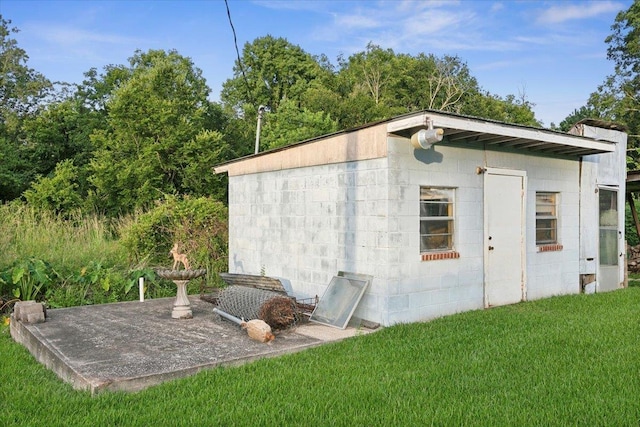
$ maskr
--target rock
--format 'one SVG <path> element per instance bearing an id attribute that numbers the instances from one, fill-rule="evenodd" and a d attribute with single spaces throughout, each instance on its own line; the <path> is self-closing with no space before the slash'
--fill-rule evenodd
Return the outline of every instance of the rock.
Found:
<path id="1" fill-rule="evenodd" d="M 242 322 L 240 326 L 242 329 L 246 329 L 249 337 L 255 340 L 263 343 L 272 341 L 275 337 L 271 331 L 271 327 L 267 323 L 262 320 L 258 319 L 254 319 L 247 322 Z"/>
<path id="2" fill-rule="evenodd" d="M 15 304 L 14 309 L 14 319 L 26 323 L 40 323 L 45 322 L 45 317 L 46 311 L 44 306 L 42 303 L 38 303 L 32 300 L 28 301 L 20 301 Z"/>

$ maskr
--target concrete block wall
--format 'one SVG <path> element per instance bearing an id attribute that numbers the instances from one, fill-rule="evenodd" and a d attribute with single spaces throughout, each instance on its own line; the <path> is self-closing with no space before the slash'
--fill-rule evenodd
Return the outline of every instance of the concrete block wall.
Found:
<path id="1" fill-rule="evenodd" d="M 387 257 L 392 256 L 389 245 L 388 220 L 389 197 L 386 158 L 291 169 L 229 177 L 229 204 L 230 222 L 229 251 L 229 270 L 234 273 L 261 274 L 289 279 L 296 297 L 322 296 L 332 277 L 340 271 L 348 271 L 374 276 L 374 281 L 353 315 L 375 321 L 381 322 L 380 313 L 388 279 Z"/>
<path id="2" fill-rule="evenodd" d="M 389 260 L 390 284 L 386 307 L 386 324 L 422 320 L 449 314 L 484 307 L 484 257 L 483 176 L 476 173 L 478 166 L 521 170 L 527 173 L 527 191 L 525 203 L 526 230 L 525 243 L 527 300 L 562 294 L 579 292 L 579 163 L 577 159 L 561 159 L 508 152 L 491 151 L 447 146 L 446 143 L 434 145 L 430 150 L 415 150 L 406 140 L 399 138 L 389 142 L 390 193 L 400 197 L 399 203 L 390 205 L 390 239 L 397 244 L 398 260 Z M 455 250 L 460 256 L 455 259 L 421 261 L 419 245 L 419 186 L 455 187 Z M 535 195 L 537 191 L 559 192 L 559 236 L 562 250 L 539 252 L 535 242 Z M 394 229 L 398 230 L 399 237 L 394 237 Z"/>
<path id="3" fill-rule="evenodd" d="M 507 168 L 526 172 L 527 184 L 525 203 L 526 232 L 525 241 L 527 300 L 579 292 L 580 236 L 579 216 L 580 196 L 580 162 L 576 159 L 563 159 L 512 152 L 502 152 L 437 144 L 429 150 L 415 150 L 405 138 L 388 138 L 388 157 L 251 174 L 229 177 L 230 210 L 229 267 L 231 272 L 274 276 L 289 279 L 297 297 L 322 296 L 331 278 L 340 270 L 372 275 L 374 280 L 354 315 L 387 325 L 402 322 L 418 321 L 484 307 L 484 176 L 476 172 L 478 167 Z M 425 261 L 421 259 L 419 233 L 419 207 L 420 185 L 455 188 L 455 249 L 459 258 Z M 535 195 L 537 191 L 559 192 L 559 250 L 541 252 L 535 243 Z"/>
<path id="4" fill-rule="evenodd" d="M 526 232 L 525 240 L 526 254 L 526 296 L 529 301 L 545 297 L 579 292 L 579 222 L 580 184 L 579 180 L 580 164 L 578 158 L 558 158 L 493 151 L 487 151 L 486 156 L 487 166 L 514 169 L 525 171 L 527 176 L 527 192 L 525 204 Z M 558 192 L 558 237 L 562 250 L 540 252 L 535 242 L 535 214 L 536 192 Z"/>
<path id="5" fill-rule="evenodd" d="M 415 150 L 407 140 L 393 137 L 389 142 L 390 194 L 398 195 L 400 201 L 390 206 L 390 237 L 397 228 L 398 238 L 393 239 L 398 258 L 390 261 L 391 284 L 389 288 L 386 307 L 386 324 L 424 320 L 444 315 L 483 307 L 483 207 L 482 176 L 476 173 L 476 167 L 484 165 L 483 154 L 480 150 L 463 150 L 438 144 L 429 150 Z M 455 188 L 455 226 L 454 247 L 460 258 L 428 261 L 422 261 L 420 252 L 419 215 L 420 186 L 429 186 Z"/>
<path id="6" fill-rule="evenodd" d="M 526 208 L 527 223 L 526 232 L 527 274 L 527 300 L 533 300 L 556 295 L 580 293 L 579 268 L 580 249 L 579 244 L 580 234 L 579 221 L 580 191 L 579 180 L 579 161 L 575 160 L 538 157 L 529 157 L 527 169 L 528 182 Z M 562 250 L 541 251 L 535 241 L 535 211 L 536 195 L 538 191 L 558 193 L 557 205 L 558 227 L 558 243 L 562 246 Z"/>

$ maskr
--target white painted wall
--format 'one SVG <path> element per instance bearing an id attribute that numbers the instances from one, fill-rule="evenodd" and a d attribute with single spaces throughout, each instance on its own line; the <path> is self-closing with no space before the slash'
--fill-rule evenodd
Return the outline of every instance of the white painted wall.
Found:
<path id="1" fill-rule="evenodd" d="M 618 222 L 620 226 L 620 244 L 621 252 L 625 251 L 625 226 L 626 155 L 627 141 L 626 133 L 589 126 L 581 125 L 580 130 L 581 135 L 616 143 L 616 150 L 611 153 L 587 156 L 583 157 L 581 179 L 580 230 L 580 274 L 596 274 L 595 288 L 598 289 L 599 241 L 598 195 L 596 191 L 599 187 L 604 186 L 618 189 Z M 618 273 L 620 286 L 624 283 L 624 259 L 622 256 L 619 264 L 620 268 Z"/>
<path id="2" fill-rule="evenodd" d="M 229 268 L 231 273 L 262 274 L 289 279 L 297 297 L 304 298 L 323 294 L 332 277 L 339 271 L 350 271 L 374 276 L 374 280 L 366 295 L 361 301 L 355 315 L 375 321 L 380 321 L 379 313 L 384 310 L 382 296 L 385 292 L 388 279 L 388 258 L 395 256 L 389 250 L 388 219 L 389 193 L 388 189 L 387 158 L 292 169 L 230 177 L 229 182 Z"/>
<path id="3" fill-rule="evenodd" d="M 483 176 L 476 173 L 476 167 L 490 167 L 523 170 L 527 176 L 527 193 L 525 203 L 526 229 L 525 243 L 526 253 L 527 300 L 579 292 L 579 229 L 577 220 L 579 209 L 579 161 L 520 154 L 449 147 L 444 144 L 436 145 L 426 152 L 415 151 L 404 139 L 398 138 L 389 141 L 391 191 L 402 196 L 399 203 L 390 205 L 390 218 L 398 217 L 401 223 L 402 243 L 398 249 L 401 261 L 395 266 L 390 263 L 392 281 L 389 286 L 387 323 L 422 320 L 466 310 L 483 308 L 484 270 Z M 456 187 L 456 224 L 455 249 L 460 255 L 459 259 L 428 261 L 421 261 L 419 247 L 419 189 L 420 185 Z M 538 252 L 535 243 L 535 195 L 537 191 L 559 191 L 559 238 L 564 250 L 552 252 Z"/>
<path id="4" fill-rule="evenodd" d="M 232 273 L 263 274 L 289 279 L 297 297 L 321 296 L 332 278 L 340 270 L 372 275 L 374 280 L 354 315 L 386 325 L 423 320 L 457 312 L 483 308 L 483 257 L 485 241 L 483 215 L 483 177 L 475 172 L 478 166 L 524 170 L 527 176 L 525 249 L 526 253 L 527 300 L 579 292 L 580 260 L 580 162 L 576 159 L 564 159 L 448 146 L 444 143 L 435 145 L 432 149 L 415 151 L 407 139 L 390 137 L 387 142 L 389 157 L 234 176 L 229 177 L 229 268 Z M 421 185 L 456 187 L 455 216 L 455 247 L 460 255 L 459 259 L 421 261 L 419 245 L 419 189 Z M 559 237 L 563 250 L 551 252 L 538 252 L 535 242 L 535 191 L 559 191 Z"/>

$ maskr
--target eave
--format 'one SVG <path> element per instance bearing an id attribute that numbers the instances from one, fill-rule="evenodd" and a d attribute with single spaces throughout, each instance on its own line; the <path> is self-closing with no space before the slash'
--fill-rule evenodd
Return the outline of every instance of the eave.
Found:
<path id="1" fill-rule="evenodd" d="M 482 119 L 431 112 L 425 112 L 411 116 L 398 118 L 387 123 L 387 133 L 395 135 L 410 138 L 413 133 L 429 127 L 444 129 L 444 139 L 439 144 L 454 143 L 458 145 L 488 149 L 495 148 L 506 149 L 558 156 L 572 156 L 577 157 L 594 154 L 607 153 L 615 151 L 615 143 L 607 141 L 601 141 L 589 138 L 542 129 L 496 122 Z"/>

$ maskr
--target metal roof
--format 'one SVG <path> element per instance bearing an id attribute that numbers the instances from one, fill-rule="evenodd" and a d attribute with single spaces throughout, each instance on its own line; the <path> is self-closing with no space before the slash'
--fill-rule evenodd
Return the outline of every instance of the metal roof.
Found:
<path id="1" fill-rule="evenodd" d="M 615 143 L 538 128 L 503 123 L 489 120 L 438 112 L 426 111 L 419 114 L 415 114 L 398 118 L 389 122 L 386 129 L 390 133 L 409 138 L 416 131 L 430 127 L 444 129 L 444 140 L 436 144 L 443 145 L 451 143 L 461 146 L 484 148 L 503 148 L 550 155 L 571 156 L 579 156 L 611 152 L 615 151 Z"/>

